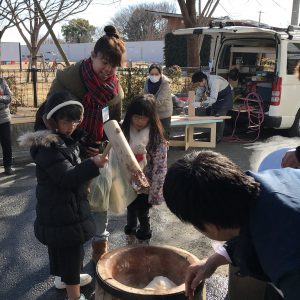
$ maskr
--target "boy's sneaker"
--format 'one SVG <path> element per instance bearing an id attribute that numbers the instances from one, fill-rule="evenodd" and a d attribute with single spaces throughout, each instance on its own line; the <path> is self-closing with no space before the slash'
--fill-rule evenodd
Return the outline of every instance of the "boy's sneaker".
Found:
<path id="1" fill-rule="evenodd" d="M 88 299 L 84 296 L 85 295 L 81 293 L 79 298 L 76 299 L 79 300 L 86 300 Z M 67 298 L 64 300 L 68 300 L 68 298 Z"/>
<path id="2" fill-rule="evenodd" d="M 88 274 L 80 274 L 80 285 L 81 287 L 89 284 L 92 282 L 92 277 Z M 57 276 L 55 276 L 54 284 L 57 289 L 64 289 L 66 288 L 66 284 L 62 281 L 61 282 L 61 277 Z M 83 299 L 85 299 L 84 297 Z"/>

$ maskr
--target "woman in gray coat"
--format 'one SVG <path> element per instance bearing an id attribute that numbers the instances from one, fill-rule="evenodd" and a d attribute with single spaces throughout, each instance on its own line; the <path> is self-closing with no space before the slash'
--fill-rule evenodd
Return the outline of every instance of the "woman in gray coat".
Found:
<path id="1" fill-rule="evenodd" d="M 152 94 L 155 96 L 156 102 L 157 111 L 161 122 L 164 128 L 165 132 L 166 138 L 169 139 L 171 118 L 173 111 L 173 106 L 171 93 L 170 86 L 170 80 L 164 75 L 162 73 L 161 67 L 153 63 L 149 68 L 149 74 L 148 78 L 145 83 L 144 88 L 144 94 Z"/>
<path id="2" fill-rule="evenodd" d="M 3 161 L 4 171 L 5 175 L 12 175 L 14 171 L 12 168 L 12 156 L 11 133 L 11 119 L 9 105 L 11 101 L 12 94 L 4 78 L 0 78 L 0 140 L 2 148 L 3 156 Z"/>

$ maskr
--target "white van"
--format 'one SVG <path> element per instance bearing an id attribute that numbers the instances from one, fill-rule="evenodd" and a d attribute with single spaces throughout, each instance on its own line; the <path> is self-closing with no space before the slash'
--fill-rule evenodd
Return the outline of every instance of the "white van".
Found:
<path id="1" fill-rule="evenodd" d="M 297 26 L 289 26 L 287 30 L 278 30 L 246 26 L 225 26 L 221 28 L 214 27 L 210 28 L 206 27 L 180 29 L 173 32 L 176 35 L 205 34 L 211 36 L 211 47 L 210 51 L 211 69 L 212 73 L 228 78 L 228 72 L 236 67 L 239 71 L 238 80 L 233 84 L 236 97 L 243 96 L 251 89 L 258 93 L 263 99 L 264 121 L 264 126 L 281 129 L 288 129 L 291 136 L 300 136 L 300 83 L 294 73 L 295 67 L 300 59 L 300 28 Z"/>

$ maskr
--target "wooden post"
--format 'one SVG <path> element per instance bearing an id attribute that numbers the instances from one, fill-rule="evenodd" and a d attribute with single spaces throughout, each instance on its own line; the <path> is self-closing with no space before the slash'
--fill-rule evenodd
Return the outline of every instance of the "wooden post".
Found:
<path id="1" fill-rule="evenodd" d="M 193 91 L 189 91 L 188 94 L 188 114 L 190 117 L 194 117 L 195 115 L 195 109 L 194 105 L 195 97 L 195 92 Z"/>

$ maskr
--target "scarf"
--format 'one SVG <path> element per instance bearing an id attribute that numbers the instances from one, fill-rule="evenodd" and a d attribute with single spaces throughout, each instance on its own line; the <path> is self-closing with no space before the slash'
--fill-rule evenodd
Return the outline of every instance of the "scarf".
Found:
<path id="1" fill-rule="evenodd" d="M 156 94 L 158 91 L 160 87 L 162 80 L 161 82 L 161 78 L 158 82 L 154 83 L 150 81 L 152 80 L 148 79 L 148 92 L 151 94 L 156 95 Z"/>
<path id="2" fill-rule="evenodd" d="M 108 102 L 116 96 L 118 92 L 118 86 L 116 74 L 112 76 L 104 81 L 99 78 L 94 72 L 92 66 L 92 62 L 91 58 L 84 60 L 81 66 L 81 74 L 85 85 L 87 89 L 87 92 L 84 96 L 82 103 L 84 107 L 84 115 L 83 122 L 78 126 L 85 130 L 87 134 L 86 139 L 87 144 L 91 144 L 96 142 L 100 142 L 103 136 L 103 130 L 102 109 L 107 106 Z"/>

